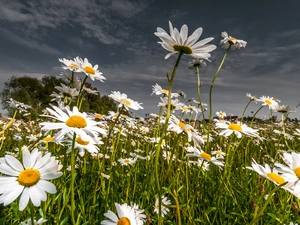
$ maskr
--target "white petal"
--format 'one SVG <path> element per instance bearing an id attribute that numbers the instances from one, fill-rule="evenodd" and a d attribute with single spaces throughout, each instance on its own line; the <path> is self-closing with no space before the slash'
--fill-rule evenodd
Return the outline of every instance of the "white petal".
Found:
<path id="1" fill-rule="evenodd" d="M 34 185 L 30 187 L 29 190 L 29 195 L 30 199 L 34 206 L 39 207 L 41 203 L 41 196 L 42 194 L 40 193 L 40 189 L 38 188 Z"/>
<path id="2" fill-rule="evenodd" d="M 22 192 L 24 188 L 23 186 L 19 185 L 12 187 L 12 189 L 10 191 L 3 194 L 5 198 L 3 202 L 5 206 L 9 204 L 15 200 Z"/>
<path id="3" fill-rule="evenodd" d="M 14 157 L 10 155 L 6 155 L 5 158 L 7 163 L 15 170 L 20 172 L 24 170 L 24 169 L 21 163 Z"/>
<path id="4" fill-rule="evenodd" d="M 119 219 L 115 213 L 109 210 L 108 212 L 104 213 L 104 217 L 105 216 L 111 220 L 115 222 L 118 222 Z"/>
<path id="5" fill-rule="evenodd" d="M 200 37 L 202 33 L 203 30 L 200 26 L 199 28 L 195 30 L 191 36 L 190 35 L 186 41 L 185 45 L 187 45 L 192 46 Z"/>
<path id="6" fill-rule="evenodd" d="M 27 187 L 25 187 L 22 194 L 21 195 L 19 203 L 19 210 L 22 211 L 25 209 L 28 203 L 29 199 L 29 192 L 28 194 L 29 188 Z"/>
<path id="7" fill-rule="evenodd" d="M 13 168 L 6 164 L 0 164 L 0 172 L 7 175 L 14 176 L 19 176 L 20 172 L 14 170 Z"/>
<path id="8" fill-rule="evenodd" d="M 54 194 L 56 193 L 56 189 L 55 185 L 48 181 L 43 180 L 39 180 L 39 181 L 36 185 L 41 189 L 49 193 Z"/>

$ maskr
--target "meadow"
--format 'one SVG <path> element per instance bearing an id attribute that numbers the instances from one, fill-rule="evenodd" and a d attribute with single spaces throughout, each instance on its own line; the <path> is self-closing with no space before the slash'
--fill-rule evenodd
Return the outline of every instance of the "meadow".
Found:
<path id="1" fill-rule="evenodd" d="M 86 82 L 98 82 L 106 79 L 102 73 L 85 58 L 59 59 L 67 76 L 68 86 L 62 86 L 54 96 L 53 104 L 46 108 L 38 120 L 31 120 L 26 114 L 30 106 L 12 99 L 9 104 L 16 110 L 12 118 L 1 118 L 0 171 L 0 224 L 79 224 L 129 225 L 156 224 L 229 224 L 282 224 L 293 225 L 299 222 L 300 172 L 300 130 L 298 122 L 292 121 L 288 118 L 289 114 L 295 112 L 295 108 L 281 104 L 280 100 L 267 96 L 256 97 L 245 92 L 245 107 L 242 114 L 233 118 L 222 111 L 214 112 L 212 99 L 214 84 L 229 53 L 234 54 L 231 50 L 242 51 L 248 42 L 234 38 L 223 32 L 220 44 L 224 49 L 224 56 L 211 82 L 208 105 L 202 102 L 200 71 L 205 65 L 216 45 L 208 44 L 213 38 L 208 38 L 198 41 L 203 29 L 199 28 L 189 37 L 186 24 L 179 31 L 169 23 L 170 35 L 162 28 L 157 29 L 156 36 L 160 38 L 162 47 L 169 52 L 165 58 L 178 57 L 173 70 L 167 76 L 169 86 L 164 88 L 157 84 L 152 86 L 153 94 L 158 98 L 158 114 L 151 114 L 146 118 L 132 116 L 130 112 L 142 109 L 142 105 L 119 91 L 112 91 L 109 97 L 115 100 L 119 110 L 105 115 L 82 112 L 81 105 L 85 94 L 93 91 L 84 86 Z M 198 78 L 197 89 L 199 95 L 192 100 L 188 100 L 183 92 L 173 92 L 173 84 L 176 80 L 176 73 L 182 57 L 193 57 L 190 67 Z M 262 120 L 254 117 L 264 107 L 269 109 L 271 115 L 277 114 L 280 119 L 275 121 L 273 117 Z M 244 114 L 250 104 L 256 104 L 257 110 L 251 118 L 245 118 Z M 25 119 L 16 119 L 16 115 L 23 115 Z M 85 75 L 82 80 L 77 74 Z"/>

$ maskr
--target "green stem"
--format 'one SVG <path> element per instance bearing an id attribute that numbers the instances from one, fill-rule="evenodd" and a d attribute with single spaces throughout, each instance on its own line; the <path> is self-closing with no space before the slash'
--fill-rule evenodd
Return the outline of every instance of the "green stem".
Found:
<path id="1" fill-rule="evenodd" d="M 31 224 L 34 225 L 35 224 L 34 221 L 34 212 L 33 208 L 32 203 L 29 203 L 30 212 Z"/>
<path id="2" fill-rule="evenodd" d="M 241 123 L 243 121 L 244 115 L 246 110 L 250 104 L 253 100 L 250 100 L 243 111 L 241 118 Z"/>
<path id="3" fill-rule="evenodd" d="M 257 114 L 264 106 L 265 105 L 262 106 L 257 110 L 253 116 L 252 120 L 249 127 L 252 127 L 252 125 Z"/>
<path id="4" fill-rule="evenodd" d="M 80 88 L 78 98 L 77 96 L 77 101 L 76 106 L 79 107 L 80 99 L 82 90 L 86 81 L 88 77 L 87 75 L 86 75 L 82 83 Z"/>
<path id="5" fill-rule="evenodd" d="M 215 74 L 214 75 L 213 79 L 211 83 L 209 95 L 209 105 L 210 109 L 209 116 L 209 121 L 211 124 L 212 118 L 212 90 L 214 86 L 214 83 L 225 61 L 227 55 L 230 49 L 231 45 L 232 44 L 230 44 L 224 55 L 222 60 Z"/>
<path id="6" fill-rule="evenodd" d="M 75 219 L 75 214 L 74 216 L 75 210 L 75 189 L 74 187 L 76 174 L 75 173 L 75 148 L 76 134 L 74 131 L 72 143 L 71 156 L 71 218 L 73 225 L 75 225 L 76 224 Z"/>
<path id="7" fill-rule="evenodd" d="M 159 206 L 158 221 L 158 225 L 162 225 L 161 208 L 161 200 L 162 202 L 161 195 L 161 185 L 159 179 L 159 172 L 158 167 L 159 163 L 159 159 L 161 147 L 162 142 L 165 136 L 168 125 L 169 118 L 171 114 L 171 96 L 173 83 L 175 76 L 181 57 L 183 54 L 182 50 L 179 54 L 173 70 L 171 78 L 168 76 L 169 89 L 168 98 L 168 102 L 167 113 L 164 127 L 160 137 L 160 139 L 156 149 L 155 164 L 155 176 L 156 184 L 158 191 Z"/>
<path id="8" fill-rule="evenodd" d="M 196 71 L 198 79 L 198 101 L 200 105 L 201 113 L 202 111 L 203 123 L 205 130 L 206 128 L 206 123 L 205 119 L 204 110 L 201 98 L 201 84 L 200 75 L 199 66 L 197 66 L 196 69 Z"/>

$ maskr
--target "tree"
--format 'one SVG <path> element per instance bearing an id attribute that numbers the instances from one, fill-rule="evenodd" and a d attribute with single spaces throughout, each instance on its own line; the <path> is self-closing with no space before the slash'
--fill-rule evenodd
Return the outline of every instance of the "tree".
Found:
<path id="1" fill-rule="evenodd" d="M 58 92 L 58 90 L 54 88 L 62 83 L 66 85 L 66 81 L 64 79 L 53 76 L 45 76 L 40 80 L 36 78 L 25 76 L 21 77 L 17 77 L 13 76 L 11 79 L 5 82 L 3 91 L 1 93 L 1 100 L 3 108 L 7 110 L 9 117 L 13 115 L 14 111 L 7 102 L 11 98 L 15 100 L 31 106 L 30 113 L 32 119 L 36 119 L 41 113 L 42 115 L 42 110 L 49 106 L 51 102 L 52 97 L 50 95 L 54 92 Z M 111 110 L 116 110 L 117 108 L 113 100 L 106 96 L 100 97 L 99 92 L 97 95 L 85 93 L 84 100 L 82 106 L 82 111 L 93 113 L 99 113 L 104 114 Z M 95 88 L 93 88 L 91 84 L 86 83 L 86 87 L 91 88 L 89 89 L 98 90 Z"/>

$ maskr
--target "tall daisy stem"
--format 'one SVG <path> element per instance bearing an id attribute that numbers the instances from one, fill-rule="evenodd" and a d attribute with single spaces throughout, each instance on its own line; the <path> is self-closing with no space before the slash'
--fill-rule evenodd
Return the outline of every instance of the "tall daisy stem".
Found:
<path id="1" fill-rule="evenodd" d="M 162 133 L 161 134 L 159 142 L 156 149 L 155 164 L 155 176 L 156 184 L 158 191 L 159 206 L 158 221 L 158 225 L 163 225 L 162 220 L 161 213 L 162 215 L 161 206 L 162 201 L 161 196 L 162 196 L 161 191 L 161 186 L 159 178 L 159 169 L 158 167 L 159 163 L 159 159 L 161 147 L 162 142 L 165 136 L 168 124 L 169 118 L 171 114 L 171 96 L 174 78 L 175 78 L 176 71 L 177 71 L 180 60 L 183 54 L 183 51 L 180 51 L 170 79 L 168 75 L 169 90 L 168 97 L 168 102 L 167 113 L 165 122 Z"/>
<path id="2" fill-rule="evenodd" d="M 71 216 L 72 224 L 75 225 L 76 223 L 74 213 L 75 215 L 75 187 L 74 189 L 75 181 L 75 176 L 76 178 L 75 169 L 75 148 L 76 134 L 74 131 L 72 143 L 71 156 Z"/>
<path id="3" fill-rule="evenodd" d="M 212 118 L 212 90 L 214 86 L 215 81 L 225 61 L 227 55 L 230 49 L 231 45 L 232 44 L 230 44 L 224 55 L 222 60 L 215 74 L 214 75 L 213 79 L 211 83 L 209 95 L 209 105 L 210 109 L 209 114 L 209 121 L 211 124 Z"/>
<path id="4" fill-rule="evenodd" d="M 206 127 L 206 123 L 205 119 L 204 110 L 201 98 L 201 85 L 202 87 L 201 82 L 200 75 L 199 66 L 197 66 L 196 69 L 196 71 L 198 79 L 198 101 L 200 105 L 200 108 L 202 113 L 203 119 L 203 123 L 205 129 Z"/>

